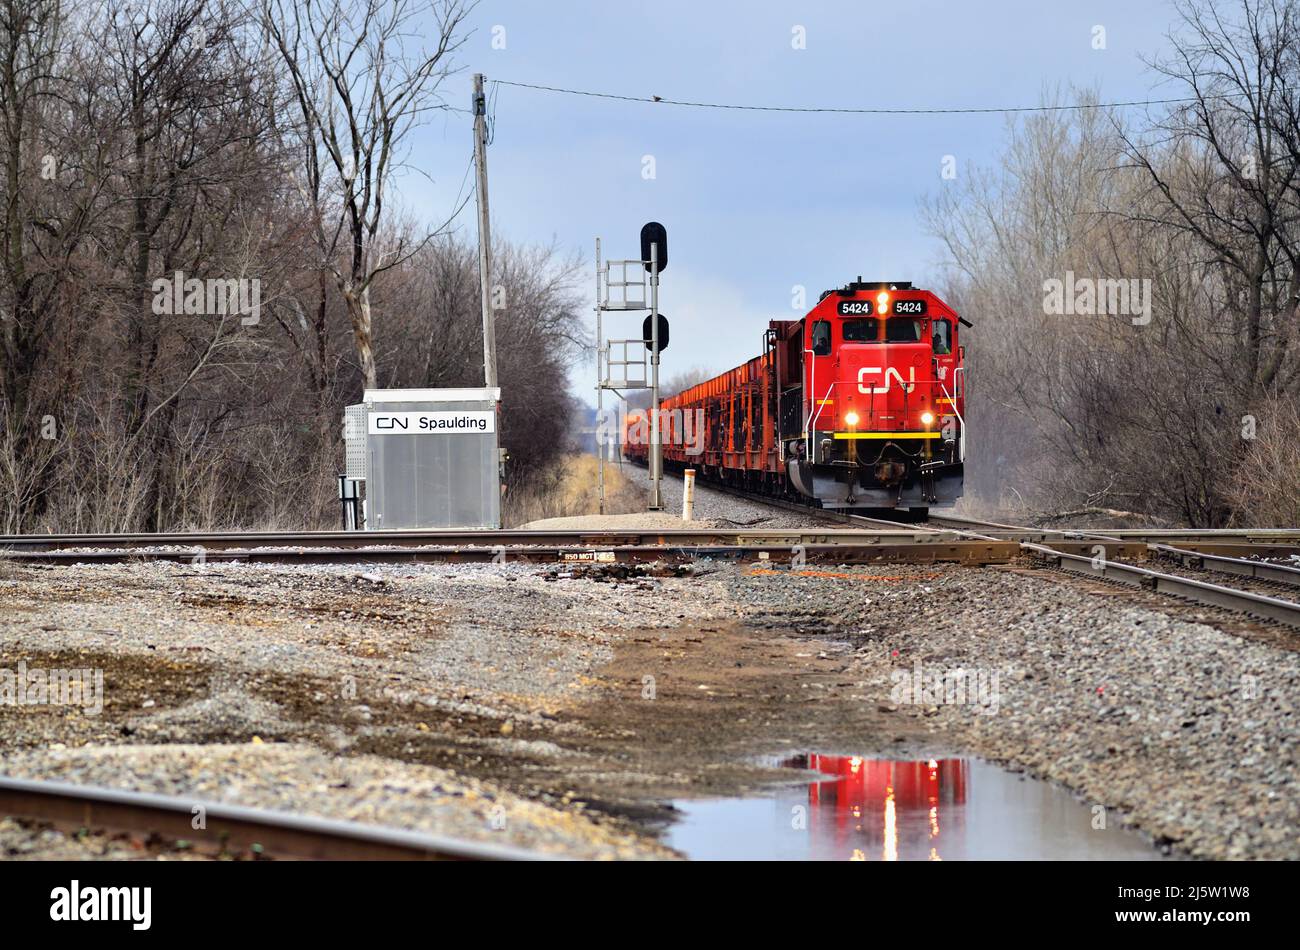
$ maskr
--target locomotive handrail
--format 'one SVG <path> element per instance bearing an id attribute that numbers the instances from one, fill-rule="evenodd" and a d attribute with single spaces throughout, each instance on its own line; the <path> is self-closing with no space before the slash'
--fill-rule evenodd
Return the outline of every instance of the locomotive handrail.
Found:
<path id="1" fill-rule="evenodd" d="M 811 409 L 816 403 L 815 375 L 816 353 L 810 348 L 806 348 L 802 351 L 811 358 L 809 364 L 809 396 L 811 400 L 809 408 L 810 410 L 804 421 L 804 436 L 806 443 L 806 460 L 811 464 L 815 462 L 812 448 L 813 438 L 813 431 L 812 426 L 816 418 Z"/>
<path id="2" fill-rule="evenodd" d="M 809 421 L 808 431 L 809 453 L 808 458 L 810 462 L 816 462 L 811 453 L 812 439 L 816 422 L 819 417 L 825 403 L 838 381 L 832 381 L 821 400 L 816 400 L 815 393 L 815 388 L 813 392 L 814 400 L 818 403 L 816 412 Z"/>
<path id="3" fill-rule="evenodd" d="M 951 405 L 961 427 L 959 442 L 959 459 L 964 465 L 964 455 L 965 437 L 966 433 L 964 419 L 958 408 L 955 396 L 957 392 L 956 382 L 954 378 L 954 387 L 953 394 L 949 394 L 947 389 L 942 380 L 936 380 Z"/>

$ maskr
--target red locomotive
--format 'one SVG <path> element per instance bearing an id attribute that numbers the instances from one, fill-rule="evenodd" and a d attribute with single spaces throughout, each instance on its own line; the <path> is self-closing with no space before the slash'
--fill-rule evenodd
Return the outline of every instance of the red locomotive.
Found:
<path id="1" fill-rule="evenodd" d="M 823 293 L 817 305 L 801 320 L 771 320 L 760 357 L 662 401 L 660 418 L 665 468 L 694 468 L 698 475 L 757 492 L 800 496 L 828 509 L 909 509 L 921 515 L 932 505 L 951 505 L 962 493 L 964 452 L 964 349 L 959 343 L 959 326 L 971 326 L 936 295 L 903 282 L 858 282 Z M 624 435 L 625 456 L 644 463 L 649 450 L 645 417 L 629 416 Z M 692 430 L 702 423 L 702 438 Z"/>

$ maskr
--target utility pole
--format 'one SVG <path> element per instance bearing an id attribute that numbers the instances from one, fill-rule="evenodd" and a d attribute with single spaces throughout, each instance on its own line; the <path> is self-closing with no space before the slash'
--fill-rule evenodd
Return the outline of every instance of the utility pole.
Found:
<path id="1" fill-rule="evenodd" d="M 484 74 L 473 74 L 474 158 L 476 172 L 479 240 L 479 258 L 484 346 L 484 371 L 485 387 L 492 388 L 498 387 L 494 323 L 490 277 L 490 231 L 486 158 L 486 104 L 483 88 Z"/>

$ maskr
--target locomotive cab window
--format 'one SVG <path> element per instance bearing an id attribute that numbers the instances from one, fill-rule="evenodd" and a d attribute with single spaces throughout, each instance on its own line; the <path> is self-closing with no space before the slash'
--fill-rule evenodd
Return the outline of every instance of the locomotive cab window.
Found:
<path id="1" fill-rule="evenodd" d="M 870 319 L 851 319 L 842 321 L 842 331 L 843 341 L 847 343 L 861 343 L 876 342 L 878 338 L 878 321 L 873 318 Z"/>
<path id="2" fill-rule="evenodd" d="M 886 332 L 885 336 L 886 342 L 899 343 L 913 343 L 922 341 L 922 322 L 918 320 L 899 318 L 893 318 L 886 321 Z"/>
<path id="3" fill-rule="evenodd" d="M 832 351 L 831 328 L 829 321 L 819 320 L 813 323 L 811 334 L 811 349 L 815 356 L 828 356 Z"/>
<path id="4" fill-rule="evenodd" d="M 952 327 L 951 322 L 945 319 L 933 320 L 932 329 L 933 350 L 935 354 L 945 355 L 952 354 Z"/>

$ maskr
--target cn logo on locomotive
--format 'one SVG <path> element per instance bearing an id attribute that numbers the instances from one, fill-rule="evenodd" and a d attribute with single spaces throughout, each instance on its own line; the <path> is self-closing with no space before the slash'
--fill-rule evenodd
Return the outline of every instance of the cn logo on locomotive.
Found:
<path id="1" fill-rule="evenodd" d="M 879 367 L 864 367 L 859 370 L 858 377 L 858 391 L 865 394 L 884 394 L 889 391 L 891 377 L 896 379 L 905 392 L 911 392 L 915 387 L 915 367 L 909 367 L 909 378 L 906 382 L 895 367 L 888 367 L 884 369 L 884 385 L 880 387 L 870 387 L 865 385 L 868 374 L 880 374 L 883 370 Z"/>

